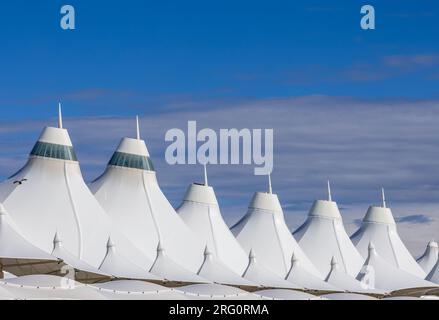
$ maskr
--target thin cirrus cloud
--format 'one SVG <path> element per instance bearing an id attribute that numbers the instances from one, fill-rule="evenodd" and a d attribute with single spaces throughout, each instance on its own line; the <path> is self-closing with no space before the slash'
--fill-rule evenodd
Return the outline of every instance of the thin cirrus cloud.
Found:
<path id="1" fill-rule="evenodd" d="M 335 97 L 316 95 L 309 96 L 228 102 L 224 108 L 208 108 L 212 105 L 221 105 L 221 101 L 206 101 L 194 103 L 194 108 L 167 108 L 166 112 L 150 113 L 145 107 L 141 113 L 141 133 L 147 144 L 157 170 L 159 182 L 173 205 L 178 205 L 188 184 L 202 179 L 202 169 L 200 165 L 168 165 L 163 157 L 168 144 L 164 139 L 166 131 L 172 128 L 179 128 L 186 132 L 187 120 L 196 120 L 198 129 L 209 128 L 216 130 L 223 128 L 274 128 L 274 154 L 273 189 L 278 194 L 285 211 L 287 223 L 292 230 L 302 223 L 313 200 L 326 198 L 326 180 L 331 179 L 334 200 L 338 201 L 348 231 L 353 232 L 357 226 L 356 222 L 363 217 L 369 204 L 379 203 L 381 186 L 385 187 L 388 200 L 398 222 L 401 235 L 413 253 L 418 254 L 429 239 L 438 236 L 439 154 L 439 100 L 356 99 L 349 97 Z M 102 172 L 121 137 L 136 135 L 134 118 L 105 116 L 68 118 L 68 106 L 64 106 L 64 126 L 68 128 L 81 163 L 82 171 L 87 181 L 94 179 Z M 245 212 L 253 192 L 267 190 L 267 178 L 253 175 L 253 165 L 209 165 L 209 181 L 215 188 L 226 222 L 230 225 L 237 221 Z M 0 176 L 5 178 L 24 164 L 27 155 L 43 126 L 56 123 L 55 118 L 44 121 L 27 121 L 4 123 L 0 126 Z"/>

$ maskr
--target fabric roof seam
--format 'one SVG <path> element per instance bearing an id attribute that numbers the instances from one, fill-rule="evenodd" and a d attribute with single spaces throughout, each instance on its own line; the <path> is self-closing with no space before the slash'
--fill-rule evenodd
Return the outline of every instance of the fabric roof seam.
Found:
<path id="1" fill-rule="evenodd" d="M 210 206 L 209 205 L 207 209 L 208 211 L 208 216 L 209 224 L 211 231 L 215 252 L 218 257 L 219 254 L 218 245 L 216 239 L 214 231 L 214 227 L 212 221 L 211 213 L 210 208 Z M 204 262 L 204 261 L 203 261 L 200 267 L 200 272 Z M 207 242 L 206 245 L 207 247 Z"/>
<path id="2" fill-rule="evenodd" d="M 69 178 L 67 172 L 67 167 L 65 163 L 64 166 L 64 170 L 63 170 L 65 178 L 66 186 L 68 193 L 70 204 L 74 215 L 77 228 L 78 235 L 79 241 L 79 248 L 78 246 L 79 252 L 78 257 L 81 261 L 83 250 L 83 240 L 81 226 L 77 212 L 77 210 L 74 203 L 72 194 L 71 189 L 69 183 Z"/>
<path id="3" fill-rule="evenodd" d="M 345 258 L 341 249 L 339 237 L 338 239 L 338 233 L 337 235 L 335 221 L 334 219 L 329 219 L 332 220 L 332 224 L 334 231 L 335 238 L 337 243 L 337 247 L 345 270 L 348 271 L 347 265 L 345 259 Z"/>
<path id="4" fill-rule="evenodd" d="M 142 186 L 145 193 L 145 195 L 147 199 L 147 204 L 149 208 L 154 225 L 155 228 L 157 233 L 158 240 L 159 244 L 162 240 L 162 237 L 159 226 L 156 219 L 155 215 L 155 211 L 153 209 L 150 196 L 148 190 L 146 183 L 144 174 L 145 172 L 146 171 L 142 170 Z M 155 261 L 154 261 L 150 269 L 151 271 Z"/>
<path id="5" fill-rule="evenodd" d="M 390 226 L 387 226 L 387 232 L 388 230 L 387 234 L 389 241 L 393 256 L 394 259 L 396 264 L 397 268 L 400 268 L 400 264 L 399 262 L 394 248 L 393 243 L 390 238 Z"/>
<path id="6" fill-rule="evenodd" d="M 276 237 L 278 241 L 278 244 L 281 250 L 282 254 L 282 259 L 286 272 L 285 270 L 285 274 L 288 273 L 288 268 L 284 253 L 285 251 L 283 245 L 282 247 L 282 242 L 280 238 L 280 236 L 276 227 L 276 217 L 273 213 L 272 218 L 272 220 Z M 285 275 L 283 279 L 287 278 L 286 277 L 286 275 Z"/>

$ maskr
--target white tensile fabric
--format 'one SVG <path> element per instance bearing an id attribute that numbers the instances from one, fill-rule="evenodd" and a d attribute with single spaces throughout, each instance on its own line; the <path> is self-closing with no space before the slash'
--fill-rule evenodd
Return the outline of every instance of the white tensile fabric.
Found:
<path id="1" fill-rule="evenodd" d="M 186 282 L 203 283 L 207 283 L 212 282 L 208 280 L 203 278 L 195 273 L 188 270 L 176 262 L 166 254 L 165 248 L 159 243 L 157 247 L 157 255 L 153 265 L 149 271 L 167 280 L 174 281 Z"/>
<path id="2" fill-rule="evenodd" d="M 221 284 L 225 284 L 241 286 L 257 286 L 259 285 L 244 278 L 237 274 L 227 267 L 219 260 L 216 257 L 210 250 L 207 245 L 204 253 L 205 257 L 203 264 L 200 269 L 198 275 L 206 279 L 212 280 L 213 282 Z"/>
<path id="3" fill-rule="evenodd" d="M 390 291 L 419 287 L 431 287 L 436 286 L 430 282 L 417 277 L 401 269 L 397 268 L 382 258 L 377 252 L 373 243 L 370 243 L 368 247 L 368 256 L 361 271 L 357 277 L 358 280 L 364 283 L 370 281 L 371 285 L 379 289 Z"/>
<path id="4" fill-rule="evenodd" d="M 162 192 L 157 182 L 156 175 L 149 158 L 149 154 L 144 141 L 140 139 L 123 138 L 103 174 L 90 184 L 90 188 L 99 202 L 103 207 L 122 233 L 123 233 L 134 243 L 153 261 L 157 256 L 157 247 L 160 242 L 162 248 L 166 249 L 166 256 L 174 262 L 195 275 L 203 261 L 204 244 L 185 224 L 175 211 Z M 172 280 L 172 276 L 159 271 L 162 277 Z M 156 272 L 159 263 L 154 263 Z"/>
<path id="5" fill-rule="evenodd" d="M 261 297 L 252 293 L 243 290 L 238 288 L 224 285 L 216 284 L 194 284 L 176 288 L 175 291 L 184 295 L 187 299 L 194 300 L 257 300 L 261 299 Z"/>
<path id="6" fill-rule="evenodd" d="M 330 293 L 332 294 L 327 294 L 320 296 L 323 298 L 325 298 L 331 300 L 378 300 L 378 299 L 371 296 L 366 295 L 362 294 L 350 293 Z"/>
<path id="7" fill-rule="evenodd" d="M 303 268 L 299 259 L 293 254 L 292 261 L 290 270 L 286 276 L 286 280 L 308 289 L 328 291 L 343 291 L 343 289 L 338 288 L 321 279 L 310 273 L 304 268 Z"/>
<path id="8" fill-rule="evenodd" d="M 49 275 L 30 275 L 6 280 L 0 280 L 0 286 L 5 289 L 16 299 L 63 299 L 94 300 L 102 300 L 106 298 L 96 290 L 73 280 L 61 277 Z"/>
<path id="9" fill-rule="evenodd" d="M 361 268 L 364 260 L 358 252 L 346 233 L 340 213 L 336 202 L 327 200 L 316 200 L 309 212 L 307 219 L 294 233 L 295 236 L 300 246 L 311 261 L 323 275 L 327 275 L 330 270 L 330 261 L 333 256 L 336 258 L 342 271 L 353 277 L 357 275 Z"/>
<path id="10" fill-rule="evenodd" d="M 243 277 L 255 283 L 257 283 L 264 287 L 283 288 L 302 289 L 302 287 L 298 285 L 291 282 L 287 281 L 258 263 L 255 251 L 252 249 L 249 254 L 249 262 L 247 268 L 244 273 Z"/>
<path id="11" fill-rule="evenodd" d="M 67 130 L 62 128 L 46 127 L 37 142 L 25 166 L 9 179 L 0 184 L 0 199 L 17 229 L 33 245 L 50 254 L 54 248 L 53 237 L 58 232 L 63 236 L 63 249 L 71 254 L 76 260 L 80 260 L 96 268 L 100 265 L 106 254 L 106 244 L 110 235 L 129 262 L 144 266 L 153 263 L 113 227 L 105 213 L 84 182 Z"/>
<path id="12" fill-rule="evenodd" d="M 252 292 L 255 294 L 259 295 L 265 300 L 322 300 L 320 297 L 304 292 L 294 290 L 282 289 L 265 289 L 267 290 L 263 290 Z"/>
<path id="13" fill-rule="evenodd" d="M 426 249 L 424 253 L 417 261 L 418 263 L 425 272 L 428 275 L 431 271 L 437 262 L 438 260 L 438 255 L 439 251 L 438 244 L 437 242 L 432 240 L 428 244 Z"/>
<path id="14" fill-rule="evenodd" d="M 184 300 L 188 299 L 184 295 L 177 292 L 172 288 L 167 288 L 156 284 L 143 281 L 129 280 L 119 280 L 89 285 L 89 287 L 96 290 L 107 299 L 112 300 Z"/>
<path id="15" fill-rule="evenodd" d="M 365 282 L 361 282 L 356 279 L 342 270 L 335 257 L 332 257 L 330 265 L 331 265 L 331 269 L 325 281 L 335 286 L 351 292 L 368 293 L 382 293 L 383 291 L 373 288 L 369 283 Z"/>
<path id="16" fill-rule="evenodd" d="M 377 252 L 381 257 L 394 266 L 413 274 L 421 278 L 425 278 L 426 274 L 422 268 L 417 263 L 403 243 L 398 234 L 397 229 L 391 210 L 385 207 L 370 206 L 362 222 L 361 226 L 351 237 L 352 241 L 365 260 L 368 255 L 368 246 L 370 242 L 374 243 Z"/>
<path id="17" fill-rule="evenodd" d="M 57 260 L 46 252 L 33 245 L 21 234 L 8 214 L 4 206 L 0 202 L 0 257 L 3 258 L 29 259 L 52 260 Z"/>
<path id="18" fill-rule="evenodd" d="M 439 284 L 439 260 L 438 260 L 435 265 L 427 276 L 426 279 L 427 280 L 437 284 Z"/>
<path id="19" fill-rule="evenodd" d="M 182 203 L 176 211 L 193 232 L 197 234 L 207 246 L 210 253 L 213 257 L 234 272 L 238 277 L 243 274 L 248 263 L 248 256 L 231 232 L 222 218 L 214 190 L 210 185 L 191 184 L 188 189 Z M 222 277 L 218 268 L 216 272 L 208 275 L 212 280 L 216 281 L 215 276 Z M 212 258 L 209 262 L 213 262 Z"/>
<path id="20" fill-rule="evenodd" d="M 239 222 L 232 227 L 232 231 L 246 252 L 253 250 L 257 252 L 259 264 L 284 279 L 291 267 L 291 258 L 294 253 L 301 261 L 302 267 L 310 273 L 318 277 L 322 278 L 324 274 L 320 274 L 301 249 L 292 235 L 285 222 L 283 211 L 279 202 L 277 195 L 272 193 L 256 192 L 253 197 L 246 214 Z"/>

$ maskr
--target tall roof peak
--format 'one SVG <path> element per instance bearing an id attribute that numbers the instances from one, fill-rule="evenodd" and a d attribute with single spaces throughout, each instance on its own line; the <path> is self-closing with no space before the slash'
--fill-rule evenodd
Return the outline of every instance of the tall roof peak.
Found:
<path id="1" fill-rule="evenodd" d="M 61 102 L 59 102 L 58 105 L 58 128 L 62 129 L 63 127 L 62 115 L 62 111 Z"/>
<path id="2" fill-rule="evenodd" d="M 328 178 L 327 183 L 327 189 L 328 197 L 328 201 L 332 201 L 331 188 L 330 184 L 330 180 Z"/>
<path id="3" fill-rule="evenodd" d="M 385 191 L 383 187 L 382 186 L 381 190 L 382 204 L 381 204 L 383 208 L 387 208 L 386 204 Z"/>
<path id="4" fill-rule="evenodd" d="M 137 140 L 140 140 L 140 131 L 139 118 L 137 114 L 136 117 L 136 136 Z"/>

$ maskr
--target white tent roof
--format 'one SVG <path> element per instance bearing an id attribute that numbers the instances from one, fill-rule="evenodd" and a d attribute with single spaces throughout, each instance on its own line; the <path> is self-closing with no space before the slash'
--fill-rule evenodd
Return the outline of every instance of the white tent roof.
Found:
<path id="1" fill-rule="evenodd" d="M 81 283 L 61 277 L 49 275 L 31 275 L 0 281 L 0 285 L 18 299 L 75 299 L 88 300 L 86 299 L 101 300 L 105 298 L 95 290 Z"/>
<path id="2" fill-rule="evenodd" d="M 251 300 L 260 299 L 260 297 L 258 296 L 238 288 L 224 285 L 214 284 L 195 284 L 181 287 L 175 289 L 175 291 L 180 293 L 184 295 L 189 299 L 194 300 L 198 299 L 203 300 L 208 300 L 212 299 L 217 300 Z"/>
<path id="3" fill-rule="evenodd" d="M 211 280 L 217 283 L 224 284 L 243 286 L 258 286 L 258 285 L 244 278 L 237 274 L 227 267 L 220 261 L 216 257 L 209 248 L 207 245 L 204 253 L 205 257 L 203 264 L 200 269 L 198 273 L 203 278 Z"/>
<path id="4" fill-rule="evenodd" d="M 427 280 L 433 282 L 437 284 L 439 284 L 439 260 L 438 260 L 435 265 L 427 276 L 426 279 Z"/>
<path id="5" fill-rule="evenodd" d="M 371 293 L 383 293 L 383 291 L 374 289 L 369 283 L 365 282 L 360 282 L 350 275 L 346 273 L 342 270 L 335 257 L 331 258 L 331 269 L 325 281 L 335 286 L 351 292 L 357 292 L 364 293 L 362 292 Z"/>
<path id="6" fill-rule="evenodd" d="M 374 242 L 377 253 L 384 259 L 394 266 L 411 273 L 421 278 L 425 278 L 426 274 L 423 270 L 417 263 L 403 243 L 398 234 L 397 229 L 391 210 L 385 207 L 370 206 L 364 218 L 361 227 L 351 237 L 352 241 L 365 260 L 368 255 L 368 246 L 370 242 Z"/>
<path id="7" fill-rule="evenodd" d="M 244 271 L 248 263 L 247 255 L 227 226 L 222 217 L 215 194 L 214 189 L 209 185 L 191 184 L 188 188 L 185 196 L 183 202 L 177 210 L 180 216 L 183 220 L 202 240 L 208 246 L 209 250 L 213 256 L 236 274 L 241 275 Z"/>
<path id="8" fill-rule="evenodd" d="M 100 271 L 110 273 L 116 277 L 136 279 L 162 280 L 162 278 L 149 272 L 145 269 L 141 267 L 129 262 L 123 255 L 117 254 L 117 250 L 116 246 L 109 237 L 107 244 L 107 253 L 102 263 L 99 268 Z"/>
<path id="9" fill-rule="evenodd" d="M 257 283 L 264 287 L 282 288 L 303 289 L 298 285 L 293 283 L 285 280 L 279 276 L 258 263 L 256 257 L 255 251 L 251 248 L 249 255 L 249 262 L 247 268 L 242 276 L 255 283 Z"/>
<path id="10" fill-rule="evenodd" d="M 157 248 L 157 256 L 152 267 L 151 266 L 150 272 L 157 275 L 162 278 L 172 281 L 188 282 L 201 283 L 209 283 L 210 281 L 185 268 L 177 263 L 171 258 L 167 254 L 164 247 L 159 241 Z"/>
<path id="11" fill-rule="evenodd" d="M 333 256 L 339 261 L 341 270 L 354 277 L 358 274 L 364 260 L 353 245 L 346 232 L 343 223 L 337 204 L 334 201 L 316 200 L 309 212 L 307 219 L 294 233 L 295 236 L 300 246 L 311 261 L 323 275 L 327 275 L 330 270 L 330 266 L 329 262 Z"/>
<path id="12" fill-rule="evenodd" d="M 371 296 L 366 295 L 362 294 L 352 293 L 333 293 L 329 294 L 326 294 L 321 296 L 322 298 L 326 298 L 330 300 L 378 300 L 378 299 Z"/>
<path id="13" fill-rule="evenodd" d="M 185 296 L 177 292 L 173 288 L 168 288 L 155 284 L 143 281 L 133 280 L 118 280 L 90 285 L 88 286 L 95 289 L 107 299 L 114 300 L 186 300 Z"/>
<path id="14" fill-rule="evenodd" d="M 100 265 L 106 253 L 106 244 L 110 235 L 129 262 L 144 266 L 152 265 L 152 261 L 117 231 L 84 182 L 78 162 L 67 131 L 62 128 L 46 127 L 35 145 L 25 166 L 9 179 L 0 184 L 0 199 L 19 233 L 37 248 L 49 254 L 53 251 L 53 237 L 57 231 L 63 236 L 63 250 L 70 253 L 72 257 L 96 268 Z M 76 268 L 72 260 L 72 266 Z M 123 273 L 122 269 L 117 273 Z"/>
<path id="15" fill-rule="evenodd" d="M 357 277 L 358 281 L 370 280 L 375 288 L 392 291 L 400 289 L 405 289 L 419 287 L 430 287 L 435 285 L 432 283 L 417 277 L 412 274 L 397 268 L 382 258 L 377 252 L 374 245 L 371 242 L 368 247 L 368 256 L 361 271 Z"/>
<path id="16" fill-rule="evenodd" d="M 314 295 L 300 291 L 284 289 L 265 289 L 267 290 L 263 290 L 252 292 L 255 294 L 259 295 L 263 298 L 261 299 L 274 300 L 320 300 L 320 298 Z"/>
<path id="17" fill-rule="evenodd" d="M 438 260 L 438 255 L 439 251 L 438 244 L 437 242 L 432 240 L 428 244 L 426 249 L 424 253 L 417 261 L 418 263 L 425 272 L 428 275 L 431 271 L 437 262 Z"/>
<path id="18" fill-rule="evenodd" d="M 52 260 L 57 260 L 46 252 L 33 245 L 20 233 L 8 214 L 4 206 L 0 202 L 0 257 L 3 258 L 31 259 Z"/>
<path id="19" fill-rule="evenodd" d="M 343 289 L 338 288 L 334 286 L 314 275 L 310 273 L 304 268 L 302 266 L 299 258 L 296 257 L 293 252 L 291 267 L 286 277 L 286 280 L 303 287 L 307 289 L 319 290 L 328 291 L 343 291 Z"/>
<path id="20" fill-rule="evenodd" d="M 169 258 L 189 271 L 196 273 L 203 262 L 204 243 L 189 229 L 177 214 L 162 192 L 157 182 L 156 175 L 144 141 L 139 139 L 123 138 L 103 174 L 92 183 L 90 187 L 97 199 L 120 230 L 148 256 L 153 262 L 156 257 L 156 249 L 159 242 L 166 250 Z M 172 276 L 159 271 L 160 275 L 168 279 Z M 155 263 L 155 271 L 159 264 Z"/>
<path id="21" fill-rule="evenodd" d="M 256 192 L 250 204 L 246 215 L 235 225 L 234 225 L 231 230 L 247 253 L 252 249 L 257 252 L 260 265 L 263 266 L 283 279 L 291 268 L 291 259 L 293 252 L 301 261 L 302 267 L 312 274 L 318 277 L 324 277 L 317 270 L 299 246 L 286 225 L 283 212 L 278 198 L 276 194 L 261 192 Z"/>

